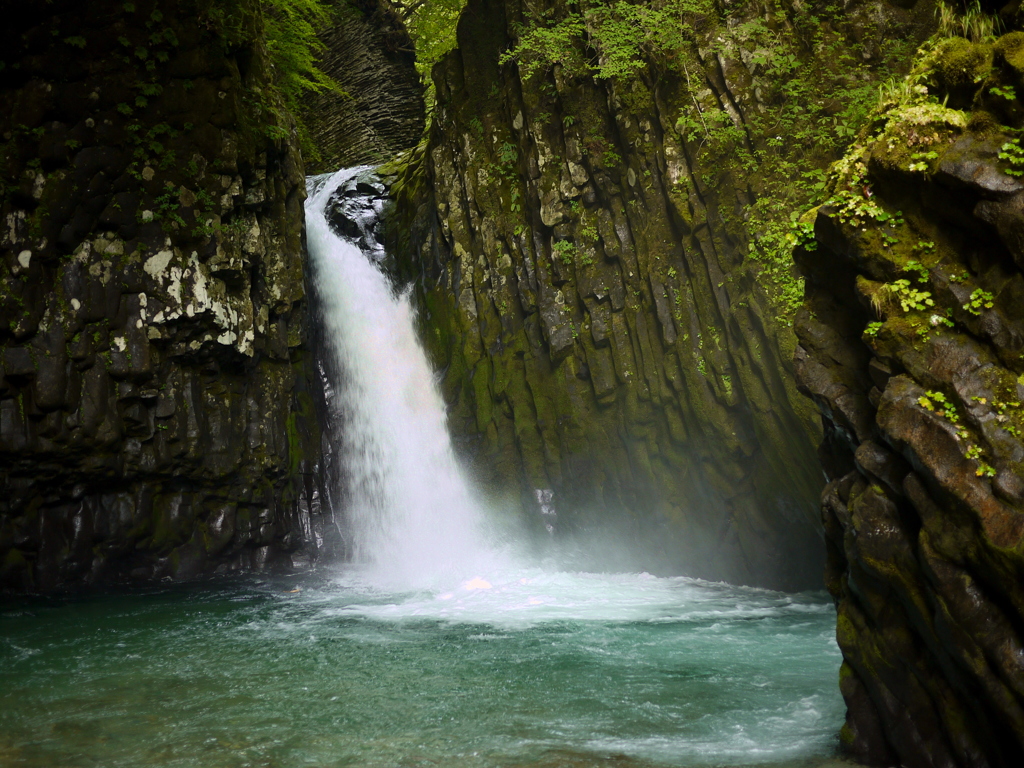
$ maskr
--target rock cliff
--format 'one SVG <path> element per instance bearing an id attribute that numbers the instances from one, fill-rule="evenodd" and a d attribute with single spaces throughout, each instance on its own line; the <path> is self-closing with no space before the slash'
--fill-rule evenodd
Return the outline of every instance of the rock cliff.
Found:
<path id="1" fill-rule="evenodd" d="M 112 578 L 177 578 L 314 557 L 324 537 L 315 472 L 319 441 L 308 384 L 302 257 L 303 170 L 292 125 L 273 89 L 258 9 L 252 2 L 58 1 L 47 3 L 3 3 L 0 135 L 0 178 L 4 185 L 0 266 L 0 588 L 39 590 Z"/>
<path id="2" fill-rule="evenodd" d="M 928 44 L 910 78 L 885 90 L 880 106 L 855 147 L 833 170 L 832 196 L 813 218 L 813 237 L 795 253 L 806 275 L 806 302 L 799 316 L 796 361 L 800 385 L 824 414 L 825 437 L 819 451 L 829 479 L 823 495 L 823 519 L 828 545 L 827 583 L 838 607 L 838 639 L 845 658 L 840 683 L 849 708 L 842 739 L 855 755 L 875 765 L 1013 767 L 1024 761 L 1024 452 L 1024 181 L 1024 153 L 1019 144 L 1024 115 L 1016 88 L 1024 95 L 1024 34 L 1017 30 L 995 40 L 978 16 L 956 36 Z"/>
<path id="3" fill-rule="evenodd" d="M 317 65 L 337 83 L 342 92 L 328 91 L 308 97 L 300 113 L 316 156 L 307 159 L 307 173 L 329 172 L 362 164 L 379 163 L 416 144 L 422 136 L 425 118 L 423 88 L 416 70 L 413 44 L 405 27 L 386 0 L 336 0 L 337 21 L 318 35 L 324 45 Z"/>
<path id="4" fill-rule="evenodd" d="M 922 2 L 913 11 L 872 2 L 855 3 L 843 12 L 813 6 L 733 9 L 692 3 L 646 39 L 675 30 L 674 49 L 627 51 L 624 65 L 592 29 L 603 20 L 601 6 L 514 0 L 470 0 L 458 26 L 458 47 L 434 69 L 438 108 L 428 142 L 393 174 L 401 215 L 414 232 L 393 236 L 407 277 L 418 280 L 428 344 L 442 371 L 451 425 L 486 488 L 549 514 L 536 516 L 563 534 L 602 531 L 615 539 L 613 551 L 643 551 L 632 563 L 755 584 L 793 588 L 819 586 L 822 561 L 816 501 L 822 482 L 812 446 L 820 435 L 816 418 L 792 383 L 792 303 L 800 290 L 789 268 L 787 195 L 810 195 L 798 182 L 828 164 L 856 116 L 842 111 L 902 63 L 927 32 L 933 8 Z M 554 30 L 537 45 L 563 45 L 548 57 L 500 58 L 538 28 Z M 634 67 L 629 74 L 609 72 L 613 65 Z"/>

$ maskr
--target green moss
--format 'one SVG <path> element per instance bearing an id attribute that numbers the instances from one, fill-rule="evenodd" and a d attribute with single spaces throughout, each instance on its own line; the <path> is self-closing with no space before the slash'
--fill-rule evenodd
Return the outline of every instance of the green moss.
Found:
<path id="1" fill-rule="evenodd" d="M 934 71 L 944 86 L 950 89 L 973 87 L 986 77 L 992 66 L 993 54 L 992 45 L 985 43 L 973 43 L 961 37 L 955 37 L 939 42 L 932 60 Z"/>
<path id="2" fill-rule="evenodd" d="M 191 514 L 184 518 L 172 519 L 172 506 L 177 499 L 180 504 L 180 499 L 176 494 L 170 493 L 156 494 L 154 499 L 150 525 L 143 529 L 149 536 L 146 548 L 159 552 L 166 552 L 184 543 L 190 533 L 193 516 Z"/>
<path id="3" fill-rule="evenodd" d="M 489 386 L 491 375 L 491 361 L 485 357 L 478 361 L 472 374 L 473 397 L 475 405 L 477 429 L 482 432 L 486 431 L 488 425 L 492 420 L 492 398 Z"/>
<path id="4" fill-rule="evenodd" d="M 12 575 L 29 569 L 30 563 L 21 551 L 13 547 L 8 550 L 0 567 L 0 583 L 5 583 L 9 584 L 13 583 Z"/>
<path id="5" fill-rule="evenodd" d="M 1024 31 L 1017 30 L 1002 36 L 993 46 L 993 50 L 997 62 L 1006 64 L 1019 75 L 1024 75 Z"/>
<path id="6" fill-rule="evenodd" d="M 855 745 L 856 737 L 848 722 L 841 727 L 839 734 L 839 739 L 842 745 L 848 749 L 851 749 Z"/>
<path id="7" fill-rule="evenodd" d="M 841 611 L 837 616 L 836 635 L 838 644 L 842 649 L 853 647 L 857 639 L 857 632 L 852 620 Z"/>

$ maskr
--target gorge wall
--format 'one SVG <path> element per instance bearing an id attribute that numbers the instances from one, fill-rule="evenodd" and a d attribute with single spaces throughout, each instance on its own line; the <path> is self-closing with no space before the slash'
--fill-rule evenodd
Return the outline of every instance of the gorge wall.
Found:
<path id="1" fill-rule="evenodd" d="M 812 408 L 795 390 L 791 362 L 795 341 L 789 321 L 801 290 L 790 266 L 788 214 L 818 177 L 859 120 L 854 105 L 876 93 L 876 81 L 899 69 L 933 24 L 930 3 L 906 9 L 875 2 L 854 3 L 844 11 L 813 5 L 687 6 L 663 25 L 679 37 L 669 47 L 621 53 L 603 43 L 595 31 L 601 6 L 513 0 L 470 0 L 458 26 L 458 47 L 434 69 L 438 106 L 428 141 L 390 173 L 400 213 L 393 241 L 407 278 L 418 280 L 427 343 L 441 369 L 452 428 L 481 481 L 492 493 L 550 514 L 534 516 L 561 533 L 601 530 L 615 538 L 614 551 L 643 550 L 643 566 L 788 589 L 819 586 L 823 558 L 816 501 L 823 481 L 813 447 L 821 433 Z M 547 57 L 526 50 L 511 62 L 499 58 L 539 27 L 568 42 Z"/>
<path id="2" fill-rule="evenodd" d="M 2 3 L 6 22 L 0 34 L 5 56 L 0 74 L 0 176 L 4 185 L 0 267 L 0 588 L 24 591 L 116 578 L 185 578 L 206 572 L 251 568 L 314 558 L 330 529 L 320 514 L 316 470 L 319 443 L 305 334 L 302 240 L 304 177 L 293 126 L 273 88 L 257 4 L 244 0 L 237 3 L 103 0 L 86 4 L 59 0 L 47 4 Z"/>
<path id="3" fill-rule="evenodd" d="M 422 136 L 425 120 L 423 88 L 415 66 L 414 46 L 407 30 L 387 0 L 335 0 L 336 20 L 318 35 L 324 46 L 318 58 L 318 65 L 341 89 L 312 94 L 305 99 L 300 112 L 314 156 L 306 160 L 307 173 L 332 172 L 344 167 L 379 163 L 416 144 Z"/>
<path id="4" fill-rule="evenodd" d="M 805 303 L 798 322 L 797 371 L 801 388 L 812 397 L 826 418 L 820 454 L 830 480 L 822 497 L 828 549 L 827 584 L 838 605 L 838 640 L 845 659 L 840 684 L 849 708 L 842 738 L 854 755 L 872 764 L 909 766 L 1017 766 L 1024 760 L 1024 440 L 1024 153 L 1019 144 L 1024 115 L 1017 93 L 1024 94 L 1024 33 L 1016 30 L 995 40 L 977 25 L 960 29 L 981 43 L 954 36 L 929 46 L 908 81 L 889 89 L 859 141 L 833 172 L 830 200 L 813 215 L 813 236 L 795 253 L 807 277 Z"/>

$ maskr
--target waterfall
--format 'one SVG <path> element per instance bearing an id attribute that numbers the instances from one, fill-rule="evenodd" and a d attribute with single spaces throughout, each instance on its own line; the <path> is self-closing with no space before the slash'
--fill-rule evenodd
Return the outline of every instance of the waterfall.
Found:
<path id="1" fill-rule="evenodd" d="M 306 213 L 308 252 L 322 316 L 326 352 L 339 376 L 331 384 L 346 418 L 332 439 L 339 454 L 346 486 L 342 491 L 353 539 L 355 561 L 366 567 L 374 581 L 414 587 L 428 586 L 473 575 L 473 570 L 493 564 L 494 555 L 485 544 L 481 510 L 458 465 L 447 428 L 445 408 L 431 367 L 415 333 L 415 312 L 409 292 L 397 292 L 380 266 L 385 254 L 374 233 L 383 205 L 383 189 L 366 166 L 310 179 Z M 342 235 L 336 232 L 328 221 L 328 209 L 341 216 Z"/>

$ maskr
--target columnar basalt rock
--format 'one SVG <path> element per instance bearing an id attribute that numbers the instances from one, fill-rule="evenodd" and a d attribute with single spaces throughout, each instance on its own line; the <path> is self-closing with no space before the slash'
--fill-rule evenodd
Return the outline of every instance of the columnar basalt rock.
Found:
<path id="1" fill-rule="evenodd" d="M 86 3 L 19 4 L 20 23 L 3 25 L 4 69 L 0 72 L 3 198 L 0 270 L 0 587 L 31 591 L 110 578 L 190 577 L 201 573 L 264 566 L 314 557 L 324 536 L 315 466 L 320 446 L 307 361 L 302 256 L 303 172 L 293 129 L 274 94 L 257 9 L 252 3 L 105 1 Z"/>
<path id="2" fill-rule="evenodd" d="M 838 639 L 845 658 L 840 680 L 849 711 L 842 737 L 855 756 L 877 765 L 1007 767 L 1024 762 L 1024 381 L 1024 261 L 1020 236 L 1024 195 L 1018 134 L 1024 123 L 1017 93 L 1024 93 L 1024 34 L 1017 30 L 994 41 L 941 40 L 929 48 L 909 80 L 888 92 L 854 150 L 834 169 L 833 196 L 815 215 L 813 240 L 796 252 L 807 277 L 806 300 L 798 325 L 797 373 L 800 385 L 824 414 L 825 438 L 819 453 L 830 481 L 821 497 L 828 549 L 827 582 L 838 607 Z"/>
<path id="3" fill-rule="evenodd" d="M 747 256 L 755 244 L 744 220 L 764 189 L 757 174 L 745 176 L 734 159 L 738 151 L 775 152 L 774 136 L 757 134 L 749 117 L 772 115 L 767 75 L 748 39 L 730 31 L 746 16 L 718 26 L 712 18 L 694 19 L 696 43 L 671 63 L 653 58 L 632 79 L 598 79 L 554 65 L 529 78 L 499 57 L 534 18 L 554 24 L 572 10 L 562 3 L 470 0 L 458 28 L 458 47 L 434 69 L 438 108 L 429 141 L 397 176 L 394 187 L 403 216 L 416 219 L 411 238 L 395 237 L 409 277 L 418 276 L 429 346 L 442 369 L 451 425 L 487 488 L 557 512 L 558 529 L 614 531 L 619 551 L 634 545 L 647 553 L 633 563 L 743 582 L 794 588 L 820 585 L 821 543 L 814 504 L 822 481 L 812 450 L 819 433 L 813 413 L 794 389 L 790 361 L 795 342 L 778 299 L 778 281 Z M 869 2 L 850 9 L 851 31 L 826 26 L 828 46 L 794 50 L 831 78 L 822 61 L 850 53 L 857 39 L 919 40 L 931 9 L 903 10 Z M 782 14 L 764 22 L 785 36 L 800 22 Z M 711 113 L 725 119 L 731 140 L 707 133 Z M 881 54 L 858 45 L 861 63 Z"/>
<path id="4" fill-rule="evenodd" d="M 337 20 L 319 35 L 324 47 L 317 64 L 338 86 L 340 91 L 327 91 L 307 97 L 301 116 L 316 156 L 307 160 L 307 173 L 328 172 L 357 165 L 379 163 L 416 144 L 422 136 L 425 118 L 423 88 L 416 70 L 413 42 L 404 26 L 387 0 L 338 0 L 334 3 Z"/>

